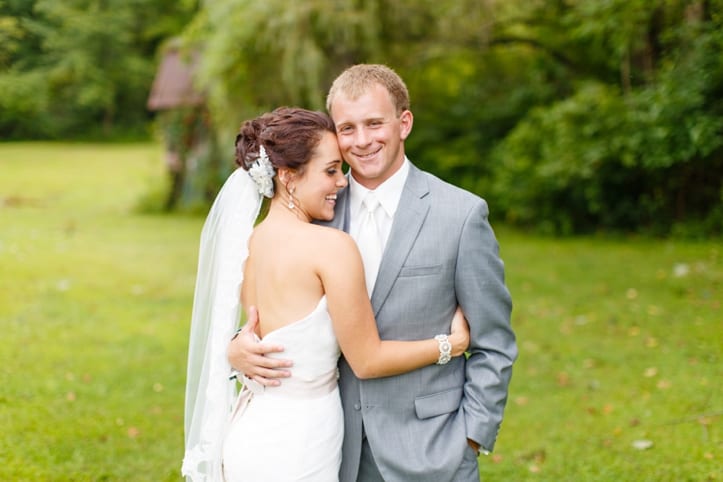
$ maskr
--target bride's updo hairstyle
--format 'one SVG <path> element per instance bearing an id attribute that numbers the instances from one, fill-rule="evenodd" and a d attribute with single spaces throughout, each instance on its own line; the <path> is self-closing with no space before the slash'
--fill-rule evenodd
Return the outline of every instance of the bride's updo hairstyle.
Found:
<path id="1" fill-rule="evenodd" d="M 259 156 L 259 149 L 262 144 L 274 169 L 285 168 L 295 171 L 299 174 L 303 174 L 304 168 L 311 158 L 325 131 L 336 134 L 333 122 L 327 114 L 299 108 L 281 107 L 271 112 L 243 123 L 235 141 L 236 152 L 235 156 L 236 164 L 248 171 Z"/>

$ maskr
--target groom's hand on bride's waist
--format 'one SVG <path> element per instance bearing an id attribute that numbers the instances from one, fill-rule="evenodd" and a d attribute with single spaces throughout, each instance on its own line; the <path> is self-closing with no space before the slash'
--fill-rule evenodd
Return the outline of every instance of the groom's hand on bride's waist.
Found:
<path id="1" fill-rule="evenodd" d="M 292 366 L 291 360 L 266 357 L 266 353 L 281 352 L 285 349 L 282 345 L 259 343 L 258 339 L 255 334 L 255 330 L 258 323 L 258 312 L 252 305 L 248 311 L 248 319 L 246 324 L 230 341 L 227 353 L 230 365 L 239 372 L 265 386 L 275 386 L 280 384 L 279 378 L 290 377 L 290 372 L 284 369 Z"/>

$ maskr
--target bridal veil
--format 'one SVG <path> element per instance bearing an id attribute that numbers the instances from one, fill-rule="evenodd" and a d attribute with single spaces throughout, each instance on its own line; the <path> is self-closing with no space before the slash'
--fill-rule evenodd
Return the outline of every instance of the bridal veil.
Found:
<path id="1" fill-rule="evenodd" d="M 241 309 L 240 294 L 244 264 L 248 254 L 248 242 L 261 206 L 262 197 L 257 186 L 245 170 L 239 167 L 229 177 L 216 198 L 202 229 L 190 335 L 185 410 L 185 451 L 182 474 L 193 482 L 221 482 L 221 455 L 223 436 L 236 392 L 234 382 L 229 381 L 231 369 L 226 356 L 228 344 L 239 322 Z"/>

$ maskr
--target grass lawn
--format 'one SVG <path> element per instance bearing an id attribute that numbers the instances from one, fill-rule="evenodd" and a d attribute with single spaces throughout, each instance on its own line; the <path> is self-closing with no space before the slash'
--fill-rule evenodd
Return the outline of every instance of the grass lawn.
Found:
<path id="1" fill-rule="evenodd" d="M 0 481 L 152 481 L 179 480 L 183 440 L 183 404 L 187 339 L 199 235 L 203 218 L 141 214 L 134 209 L 141 198 L 165 182 L 160 149 L 154 144 L 94 145 L 90 144 L 0 143 L 0 360 Z M 520 346 L 505 419 L 494 454 L 480 459 L 483 481 L 692 481 L 721 480 L 721 349 L 723 345 L 723 243 L 584 238 L 562 239 L 541 238 L 498 227 L 498 232 L 515 306 L 513 320 Z"/>
<path id="2" fill-rule="evenodd" d="M 720 417 L 723 413 L 721 389 L 723 334 L 723 265 L 721 240 L 699 243 L 642 240 L 542 239 L 502 230 L 499 235 L 515 307 L 513 317 L 520 353 L 513 375 L 506 416 L 495 453 L 482 463 L 483 480 L 608 481 L 697 481 L 720 480 L 721 446 Z"/>

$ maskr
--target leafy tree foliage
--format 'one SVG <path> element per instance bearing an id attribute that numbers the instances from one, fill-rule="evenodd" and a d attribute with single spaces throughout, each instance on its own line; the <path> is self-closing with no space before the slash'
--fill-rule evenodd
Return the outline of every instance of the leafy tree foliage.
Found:
<path id="1" fill-rule="evenodd" d="M 409 156 L 421 166 L 490 199 L 494 217 L 556 234 L 598 230 L 645 231 L 654 233 L 721 234 L 723 221 L 723 18 L 722 0 L 302 0 L 213 0 L 197 5 L 195 0 L 0 0 L 0 134 L 3 138 L 76 136 L 146 123 L 145 101 L 155 67 L 154 54 L 163 39 L 183 29 L 186 46 L 204 52 L 197 81 L 207 96 L 210 117 L 221 146 L 229 145 L 241 120 L 280 105 L 298 105 L 322 110 L 329 83 L 344 67 L 361 61 L 391 64 L 405 79 L 410 89 L 416 126 L 407 143 Z"/>
<path id="2" fill-rule="evenodd" d="M 550 232 L 570 233 L 600 229 L 667 233 L 682 223 L 706 233 L 720 233 L 721 227 L 723 123 L 721 113 L 721 1 L 582 0 L 519 2 L 429 0 L 310 0 L 303 2 L 229 0 L 207 3 L 189 31 L 188 40 L 205 45 L 201 81 L 212 97 L 211 111 L 232 131 L 241 119 L 281 104 L 296 104 L 321 109 L 330 80 L 344 67 L 355 62 L 383 62 L 393 66 L 406 79 L 412 95 L 415 126 L 407 145 L 410 155 L 419 165 L 491 199 L 497 217 Z"/>
<path id="3" fill-rule="evenodd" d="M 109 134 L 114 129 L 143 129 L 147 120 L 145 103 L 155 68 L 154 54 L 159 44 L 168 36 L 179 31 L 193 12 L 196 2 L 168 0 L 66 0 L 62 2 L 51 0 L 6 0 L 0 4 L 0 132 L 3 138 L 19 137 L 23 138 L 72 137 Z"/>
<path id="4" fill-rule="evenodd" d="M 300 105 L 323 110 L 325 92 L 331 79 L 343 66 L 366 59 L 379 57 L 380 38 L 377 17 L 379 13 L 379 2 L 359 2 L 348 0 L 308 0 L 301 2 L 288 2 L 284 0 L 267 0 L 263 2 L 251 2 L 244 0 L 229 0 L 222 2 L 208 2 L 187 30 L 186 37 L 189 44 L 202 46 L 204 52 L 199 81 L 208 96 L 213 113 L 218 122 L 233 131 L 242 119 L 284 104 Z"/>
<path id="5" fill-rule="evenodd" d="M 683 228 L 688 234 L 721 233 L 723 225 L 721 206 L 723 199 L 723 78 L 721 18 L 714 16 L 713 5 L 699 2 L 583 2 L 559 12 L 562 23 L 573 25 L 572 38 L 591 46 L 589 58 L 572 60 L 572 70 L 578 72 L 573 94 L 559 101 L 534 107 L 495 149 L 495 191 L 509 220 L 535 226 L 545 231 L 569 233 L 599 229 L 650 232 L 663 235 Z"/>

